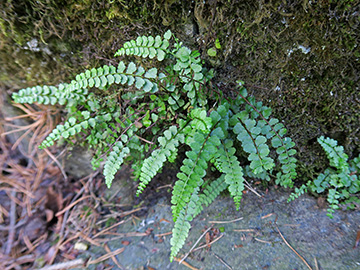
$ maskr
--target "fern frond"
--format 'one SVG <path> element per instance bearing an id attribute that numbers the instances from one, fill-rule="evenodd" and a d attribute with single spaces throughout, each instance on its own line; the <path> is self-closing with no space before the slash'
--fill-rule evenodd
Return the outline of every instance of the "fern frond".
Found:
<path id="1" fill-rule="evenodd" d="M 263 122 L 258 122 L 255 120 L 250 118 L 246 111 L 242 111 L 232 117 L 231 122 L 236 123 L 233 128 L 233 132 L 237 135 L 237 139 L 242 143 L 242 147 L 244 151 L 250 154 L 248 158 L 250 162 L 251 160 L 250 167 L 254 173 L 254 174 L 258 174 L 264 171 L 271 170 L 275 165 L 275 164 L 272 158 L 268 156 L 270 152 L 269 148 L 266 143 L 267 140 L 265 136 L 261 135 L 262 127 Z"/>
<path id="2" fill-rule="evenodd" d="M 212 129 L 212 119 L 206 116 L 206 110 L 195 109 L 189 114 L 193 119 L 188 126 L 192 127 L 183 135 L 187 136 L 185 143 L 189 145 L 191 149 L 185 153 L 188 158 L 183 160 L 183 166 L 179 167 L 181 172 L 177 173 L 178 180 L 175 184 L 171 201 L 173 205 L 172 208 L 174 221 L 176 221 L 178 215 L 182 209 L 184 209 L 196 187 L 202 186 L 203 178 L 206 174 L 206 170 L 208 166 L 208 161 L 213 158 L 216 153 L 216 147 L 220 144 L 220 140 L 215 136 L 210 136 Z"/>
<path id="3" fill-rule="evenodd" d="M 227 188 L 227 184 L 225 180 L 225 175 L 223 174 L 204 189 L 203 193 L 199 194 L 199 187 L 195 188 L 193 192 L 190 197 L 189 203 L 181 211 L 175 223 L 171 240 L 171 251 L 170 260 L 172 261 L 179 251 L 183 246 L 188 235 L 190 228 L 190 222 L 202 211 L 204 206 L 211 204 L 220 193 Z"/>
<path id="4" fill-rule="evenodd" d="M 77 121 L 79 120 L 74 117 L 70 117 L 63 125 L 57 125 L 55 129 L 46 137 L 39 147 L 40 149 L 44 149 L 45 148 L 53 145 L 55 141 L 56 141 L 62 137 L 67 138 L 70 136 L 73 136 L 88 128 L 89 126 L 94 127 L 96 124 L 96 118 L 90 118 L 90 113 L 84 110 L 81 114 L 83 118 L 83 121 L 79 122 Z"/>
<path id="5" fill-rule="evenodd" d="M 183 164 L 180 168 L 181 173 L 180 171 L 177 175 L 178 180 L 175 184 L 172 194 L 172 200 L 171 198 L 173 217 L 174 221 L 176 221 L 180 213 L 186 206 L 189 203 L 191 194 L 194 192 L 195 188 L 201 186 L 203 182 L 203 178 L 206 174 L 206 170 L 208 166 L 207 162 L 209 159 L 209 153 L 203 151 L 205 146 L 205 135 L 200 132 L 196 132 L 193 137 L 190 146 L 193 150 L 185 152 L 188 158 L 183 160 Z"/>
<path id="6" fill-rule="evenodd" d="M 172 262 L 174 258 L 183 246 L 188 235 L 191 227 L 190 223 L 186 218 L 186 216 L 185 209 L 182 209 L 178 215 L 177 221 L 176 222 L 172 231 L 172 237 L 170 241 L 171 247 L 170 261 Z"/>
<path id="7" fill-rule="evenodd" d="M 29 88 L 22 89 L 17 92 L 12 94 L 13 100 L 17 103 L 26 103 L 31 104 L 36 102 L 36 103 L 48 105 L 49 104 L 53 105 L 57 104 L 64 105 L 69 98 L 67 98 L 63 91 L 66 88 L 67 84 L 60 84 L 58 87 L 45 85 L 43 86 L 27 87 Z M 71 96 L 77 100 L 84 100 L 84 95 L 81 93 L 76 93 Z"/>
<path id="8" fill-rule="evenodd" d="M 119 170 L 123 162 L 125 157 L 129 154 L 130 151 L 128 147 L 124 147 L 122 143 L 123 142 L 117 142 L 108 156 L 105 164 L 104 167 L 103 175 L 105 176 L 105 182 L 108 188 L 110 188 L 113 180 L 117 171 Z"/>
<path id="9" fill-rule="evenodd" d="M 322 136 L 318 138 L 319 145 L 320 144 L 326 153 L 329 160 L 331 166 L 335 167 L 337 170 L 345 172 L 349 172 L 348 156 L 344 153 L 344 148 L 341 146 L 337 146 L 337 141 L 330 138 L 324 138 L 324 136 Z"/>
<path id="10" fill-rule="evenodd" d="M 203 72 L 203 68 L 201 63 L 200 54 L 198 51 L 191 51 L 188 47 L 183 46 L 175 52 L 174 55 L 177 60 L 176 64 L 173 67 L 173 71 L 180 72 L 179 77 L 180 81 L 184 83 L 183 87 L 183 91 L 188 94 L 186 96 L 190 99 L 190 103 L 193 105 L 197 103 L 201 106 L 207 105 L 207 101 L 205 96 L 200 94 L 201 85 L 205 79 L 206 82 L 207 78 Z"/>
<path id="11" fill-rule="evenodd" d="M 118 50 L 115 54 L 115 56 L 131 55 L 140 56 L 144 58 L 148 58 L 152 59 L 156 57 L 158 61 L 164 61 L 165 57 L 168 52 L 169 42 L 169 38 L 170 40 L 172 34 L 170 30 L 167 30 L 162 39 L 158 34 L 155 38 L 151 36 L 141 36 L 134 40 L 129 41 L 124 43 L 123 47 Z"/>
<path id="12" fill-rule="evenodd" d="M 219 149 L 217 161 L 219 167 L 221 167 L 221 172 L 225 173 L 225 180 L 228 186 L 228 189 L 232 197 L 233 197 L 236 208 L 239 209 L 242 196 L 242 193 L 244 189 L 244 183 L 245 181 L 242 167 L 241 167 L 237 157 L 234 155 L 236 150 L 233 146 L 233 140 L 226 140 L 222 141 L 222 145 Z"/>
<path id="13" fill-rule="evenodd" d="M 137 194 L 138 195 L 143 191 L 148 184 L 163 166 L 167 159 L 168 159 L 177 152 L 177 148 L 180 143 L 184 143 L 184 134 L 181 133 L 181 130 L 178 130 L 176 126 L 172 126 L 164 132 L 164 136 L 158 138 L 159 144 L 160 144 L 160 148 L 153 151 L 150 157 L 144 160 L 141 170 L 139 181 L 140 182 L 138 187 Z"/>
<path id="14" fill-rule="evenodd" d="M 221 192 L 228 188 L 228 185 L 225 180 L 225 174 L 222 174 L 220 177 L 213 181 L 205 187 L 203 191 L 198 195 L 199 200 L 195 201 L 196 205 L 194 208 L 193 214 L 191 217 L 190 221 L 194 218 L 199 214 L 200 214 L 203 209 L 203 208 L 208 206 L 219 196 Z"/>
<path id="15" fill-rule="evenodd" d="M 212 119 L 213 126 L 218 127 L 212 131 L 211 135 L 217 137 L 221 142 L 218 147 L 217 152 L 213 160 L 216 167 L 220 172 L 224 173 L 225 181 L 228 186 L 229 191 L 235 202 L 236 208 L 239 208 L 242 195 L 242 191 L 244 190 L 244 184 L 243 170 L 240 163 L 235 155 L 236 150 L 233 146 L 233 140 L 229 139 L 228 133 L 229 125 L 230 113 L 229 109 L 231 104 L 225 102 L 218 107 L 217 111 L 213 111 L 210 116 Z"/>
<path id="16" fill-rule="evenodd" d="M 308 186 L 303 184 L 300 188 L 295 188 L 295 192 L 294 192 L 290 194 L 287 202 L 288 202 L 292 201 L 296 199 L 306 192 L 307 192 L 308 188 Z"/>

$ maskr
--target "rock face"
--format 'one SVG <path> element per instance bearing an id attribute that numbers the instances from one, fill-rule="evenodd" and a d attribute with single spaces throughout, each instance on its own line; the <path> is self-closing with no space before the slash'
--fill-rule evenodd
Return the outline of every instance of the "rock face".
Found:
<path id="1" fill-rule="evenodd" d="M 349 212 L 337 211 L 331 220 L 326 215 L 326 208 L 319 208 L 316 199 L 306 195 L 290 203 L 286 203 L 289 193 L 273 189 L 260 198 L 251 193 L 245 194 L 239 211 L 236 211 L 232 200 L 226 196 L 220 197 L 193 221 L 189 237 L 178 257 L 185 255 L 208 227 L 214 226 L 199 242 L 198 246 L 204 245 L 208 241 L 218 240 L 211 244 L 191 253 L 186 260 L 191 266 L 202 269 L 309 269 L 303 260 L 296 255 L 288 245 L 297 251 L 312 269 L 360 269 L 360 247 L 353 248 L 360 222 L 360 212 Z M 156 203 L 148 207 L 134 223 L 130 220 L 118 227 L 116 237 L 107 243 L 112 251 L 124 247 L 124 251 L 117 256 L 119 263 L 126 269 L 190 269 L 175 262 L 169 263 L 171 235 L 165 235 L 172 230 L 173 224 L 171 213 L 171 206 L 167 196 L 159 195 Z M 114 190 L 123 200 L 134 195 L 126 188 L 122 190 L 121 186 L 119 190 Z M 92 246 L 85 256 L 100 257 L 103 250 Z"/>

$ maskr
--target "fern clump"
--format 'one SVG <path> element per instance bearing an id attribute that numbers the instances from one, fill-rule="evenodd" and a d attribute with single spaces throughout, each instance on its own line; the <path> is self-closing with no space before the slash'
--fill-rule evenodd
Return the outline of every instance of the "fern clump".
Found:
<path id="1" fill-rule="evenodd" d="M 339 209 L 340 204 L 344 204 L 351 209 L 356 207 L 356 203 L 360 203 L 360 199 L 356 196 L 360 191 L 360 181 L 359 177 L 360 161 L 360 156 L 348 162 L 348 157 L 344 151 L 343 147 L 338 145 L 336 140 L 329 138 L 324 138 L 322 135 L 318 140 L 318 142 L 322 147 L 328 157 L 330 166 L 313 181 L 309 181 L 307 184 L 295 189 L 295 193 L 290 195 L 289 201 L 298 197 L 309 189 L 311 192 L 322 193 L 327 192 L 327 200 L 329 204 L 328 213 L 329 218 L 333 218 L 333 214 L 336 209 Z"/>
<path id="2" fill-rule="evenodd" d="M 122 61 L 116 66 L 108 65 L 90 69 L 78 75 L 68 84 L 60 84 L 56 86 L 39 86 L 23 89 L 13 95 L 14 101 L 20 103 L 64 104 L 68 115 L 67 120 L 53 130 L 41 144 L 40 148 L 48 147 L 61 138 L 71 143 L 77 140 L 93 149 L 94 155 L 92 165 L 97 169 L 105 158 L 104 173 L 106 185 L 110 188 L 116 173 L 124 162 L 131 162 L 135 177 L 139 182 L 137 195 L 141 194 L 149 183 L 167 162 L 173 162 L 177 159 L 179 146 L 184 148 L 185 156 L 178 172 L 171 199 L 173 217 L 175 224 L 171 241 L 171 261 L 175 257 L 184 244 L 191 226 L 190 222 L 224 190 L 228 190 L 234 201 L 236 208 L 239 208 L 247 177 L 259 178 L 268 181 L 273 180 L 278 184 L 285 187 L 292 187 L 296 174 L 296 164 L 294 144 L 286 134 L 287 130 L 278 119 L 271 117 L 271 109 L 247 95 L 246 89 L 240 83 L 237 88 L 221 92 L 210 81 L 213 77 L 213 71 L 206 69 L 198 51 L 192 51 L 172 36 L 169 30 L 162 36 L 143 36 L 125 43 L 114 55 L 126 58 L 130 56 L 150 59 L 154 65 L 149 69 L 133 62 Z M 219 177 L 214 179 L 205 178 L 210 167 L 219 171 Z M 249 165 L 240 163 L 240 156 L 247 157 Z"/>

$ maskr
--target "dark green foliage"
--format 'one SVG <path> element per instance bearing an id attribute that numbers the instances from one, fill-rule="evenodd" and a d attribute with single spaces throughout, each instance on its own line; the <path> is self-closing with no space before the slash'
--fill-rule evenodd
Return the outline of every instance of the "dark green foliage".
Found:
<path id="1" fill-rule="evenodd" d="M 173 190 L 171 202 L 174 222 L 171 255 L 171 261 L 184 244 L 190 228 L 190 222 L 223 191 L 227 189 L 234 200 L 237 209 L 239 208 L 244 188 L 245 176 L 275 181 L 285 187 L 293 187 L 296 164 L 294 145 L 290 138 L 285 137 L 286 130 L 279 120 L 271 117 L 271 109 L 247 95 L 246 89 L 240 84 L 237 89 L 222 93 L 210 82 L 213 73 L 205 68 L 198 52 L 184 46 L 167 31 L 163 37 L 142 36 L 137 39 L 126 43 L 115 55 L 122 56 L 129 55 L 161 61 L 158 66 L 146 69 L 133 62 L 126 63 L 121 60 L 117 66 L 107 65 L 87 70 L 79 75 L 69 84 L 61 84 L 57 86 L 39 86 L 21 90 L 13 95 L 14 101 L 22 103 L 52 103 L 65 104 L 69 116 L 63 125 L 58 125 L 39 147 L 44 148 L 52 145 L 61 138 L 68 139 L 74 136 L 83 136 L 82 141 L 87 143 L 94 151 L 93 167 L 98 168 L 102 159 L 106 159 L 104 170 L 105 182 L 109 188 L 122 163 L 127 161 L 132 163 L 135 177 L 139 180 L 137 195 L 141 194 L 146 187 L 167 161 L 174 162 L 180 146 L 184 147 L 186 156 L 182 161 Z M 222 176 L 216 179 L 205 179 L 210 164 L 214 165 Z M 250 166 L 240 163 L 239 155 L 247 157 Z M 236 149 L 235 145 L 240 145 L 240 149 Z"/>

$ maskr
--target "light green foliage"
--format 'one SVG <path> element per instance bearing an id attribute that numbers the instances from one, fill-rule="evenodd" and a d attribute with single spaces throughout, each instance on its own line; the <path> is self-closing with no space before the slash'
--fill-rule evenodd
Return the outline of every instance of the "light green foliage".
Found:
<path id="1" fill-rule="evenodd" d="M 176 126 L 172 126 L 164 132 L 164 136 L 159 137 L 158 141 L 160 145 L 160 148 L 153 151 L 150 157 L 144 160 L 141 169 L 141 173 L 139 179 L 139 185 L 137 193 L 138 196 L 142 192 L 151 180 L 158 172 L 163 166 L 166 161 L 171 158 L 174 159 L 174 155 L 176 155 L 178 149 L 179 143 L 184 143 L 184 134 L 179 131 Z"/>
<path id="2" fill-rule="evenodd" d="M 163 39 L 159 35 L 155 37 L 149 36 L 141 36 L 134 40 L 129 41 L 124 43 L 123 47 L 116 52 L 115 56 L 131 55 L 140 56 L 144 58 L 148 58 L 152 59 L 156 57 L 158 61 L 163 61 L 168 53 L 169 41 L 171 37 L 171 32 L 170 30 L 165 33 Z"/>
<path id="3" fill-rule="evenodd" d="M 168 30 L 163 37 L 142 36 L 126 43 L 117 51 L 116 56 L 132 56 L 157 60 L 156 67 L 147 69 L 133 62 L 120 61 L 117 66 L 106 65 L 88 70 L 78 75 L 71 83 L 57 86 L 38 86 L 21 90 L 13 95 L 14 101 L 24 103 L 65 104 L 68 117 L 64 124 L 58 125 L 42 143 L 40 148 L 49 147 L 62 137 L 71 144 L 77 136 L 81 145 L 86 143 L 94 151 L 93 167 L 97 169 L 105 158 L 104 174 L 106 185 L 110 188 L 116 173 L 124 162 L 131 162 L 135 177 L 139 182 L 137 194 L 139 196 L 167 161 L 174 162 L 181 146 L 185 153 L 185 157 L 182 161 L 172 193 L 172 211 L 175 224 L 171 241 L 171 261 L 175 257 L 185 242 L 190 228 L 190 222 L 223 191 L 227 189 L 234 200 L 237 209 L 239 208 L 244 188 L 245 177 L 272 180 L 285 187 L 292 187 L 296 165 L 294 145 L 290 138 L 285 137 L 286 130 L 279 120 L 270 117 L 272 110 L 248 95 L 246 90 L 240 82 L 238 89 L 231 89 L 232 93 L 222 93 L 211 80 L 214 73 L 204 67 L 198 51 L 192 51 L 172 36 Z M 214 166 L 221 176 L 216 179 L 205 178 L 209 166 Z M 241 164 L 239 156 L 247 158 L 249 165 Z"/>
<path id="4" fill-rule="evenodd" d="M 120 168 L 126 156 L 130 151 L 128 147 L 124 147 L 122 143 L 123 142 L 117 142 L 108 156 L 105 164 L 103 173 L 105 177 L 105 182 L 108 188 L 110 188 L 113 180 L 116 173 Z"/>
<path id="5" fill-rule="evenodd" d="M 57 87 L 53 86 L 41 86 L 29 87 L 21 90 L 13 94 L 13 98 L 16 103 L 25 103 L 29 104 L 36 103 L 48 105 L 49 104 L 54 105 L 58 103 L 61 105 L 65 104 L 67 100 L 67 97 L 63 91 L 67 86 L 67 84 L 61 84 Z M 83 94 L 80 90 L 79 93 L 73 93 L 72 99 L 74 97 L 77 99 L 83 99 Z"/>
<path id="6" fill-rule="evenodd" d="M 333 216 L 334 210 L 339 209 L 340 204 L 345 204 L 349 208 L 354 208 L 356 207 L 355 203 L 360 203 L 360 199 L 356 195 L 360 190 L 359 167 L 360 156 L 348 162 L 348 157 L 344 152 L 344 148 L 337 145 L 337 141 L 330 138 L 325 138 L 322 136 L 317 140 L 326 153 L 329 160 L 329 164 L 330 166 L 313 181 L 309 181 L 306 185 L 302 185 L 299 189 L 295 189 L 295 193 L 291 194 L 289 201 L 298 197 L 309 188 L 313 192 L 320 193 L 327 192 L 327 200 L 329 204 L 328 215 L 331 219 Z"/>

